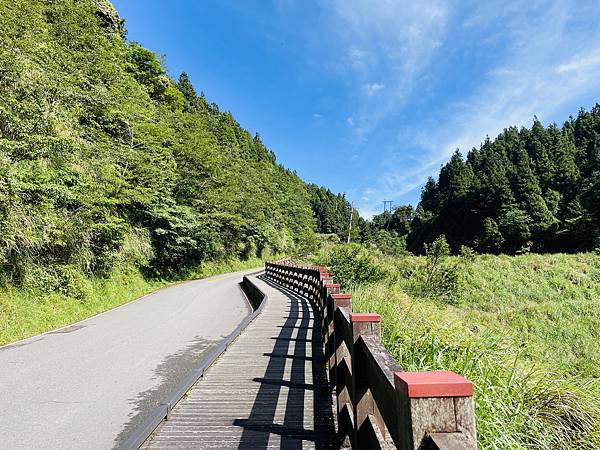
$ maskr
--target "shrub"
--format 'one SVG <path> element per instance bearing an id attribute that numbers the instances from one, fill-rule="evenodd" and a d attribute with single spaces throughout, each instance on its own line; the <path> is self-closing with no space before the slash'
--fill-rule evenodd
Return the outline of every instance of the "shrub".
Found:
<path id="1" fill-rule="evenodd" d="M 48 268 L 30 265 L 25 270 L 24 283 L 24 287 L 32 291 L 38 291 L 41 293 L 48 293 L 55 292 L 69 298 L 75 299 L 79 301 L 84 301 L 90 290 L 90 279 L 86 277 L 78 267 L 71 265 L 55 265 Z"/>
<path id="2" fill-rule="evenodd" d="M 392 232 L 385 230 L 378 230 L 366 243 L 366 245 L 379 251 L 385 255 L 392 256 L 403 256 L 408 254 L 406 247 L 406 236 L 401 236 L 392 230 Z"/>
<path id="3" fill-rule="evenodd" d="M 358 244 L 345 244 L 335 246 L 326 256 L 321 263 L 329 268 L 333 276 L 341 282 L 345 288 L 349 288 L 359 284 L 376 282 L 384 278 L 386 274 L 384 270 L 372 255 L 362 246 Z"/>
<path id="4" fill-rule="evenodd" d="M 426 256 L 424 265 L 418 267 L 413 274 L 410 285 L 412 293 L 422 296 L 428 296 L 447 299 L 451 299 L 458 286 L 460 269 L 460 260 L 457 262 L 453 262 L 450 257 L 450 248 L 444 236 L 440 235 L 432 244 L 425 244 L 425 248 Z"/>

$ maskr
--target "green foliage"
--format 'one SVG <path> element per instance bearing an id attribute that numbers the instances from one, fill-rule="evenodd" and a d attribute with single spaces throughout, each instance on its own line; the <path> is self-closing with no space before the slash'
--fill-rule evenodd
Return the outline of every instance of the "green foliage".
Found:
<path id="1" fill-rule="evenodd" d="M 445 236 L 453 252 L 457 253 L 462 245 L 467 245 L 481 252 L 514 254 L 532 251 L 541 252 L 575 252 L 593 249 L 600 240 L 600 164 L 597 150 L 600 142 L 600 104 L 587 111 L 581 110 L 576 118 L 571 118 L 560 128 L 553 124 L 545 128 L 536 117 L 531 129 L 511 127 L 506 129 L 494 140 L 487 139 L 479 148 L 472 149 L 465 158 L 457 151 L 441 169 L 437 181 L 430 177 L 423 189 L 419 205 L 414 211 L 404 206 L 374 217 L 368 225 L 368 235 L 378 230 L 396 231 L 401 236 L 407 234 L 407 249 L 414 253 L 424 254 L 425 244 L 432 243 L 441 233 Z"/>
<path id="2" fill-rule="evenodd" d="M 461 250 L 461 257 L 449 256 L 449 246 L 440 238 L 428 247 L 428 255 L 423 257 L 408 256 L 397 258 L 385 257 L 375 252 L 370 253 L 371 263 L 384 268 L 385 278 L 375 283 L 353 283 L 353 308 L 358 312 L 378 312 L 382 317 L 382 336 L 384 344 L 404 370 L 453 370 L 474 382 L 478 438 L 480 448 L 501 449 L 591 449 L 600 447 L 600 303 L 600 258 L 597 254 L 500 256 L 477 255 L 466 247 Z M 452 304 L 435 292 L 415 291 L 414 278 L 439 273 L 442 267 L 459 267 L 459 280 L 452 295 Z M 345 281 L 340 272 L 336 280 Z"/>
<path id="3" fill-rule="evenodd" d="M 331 273 L 335 278 L 340 280 L 345 288 L 349 288 L 356 285 L 366 283 L 372 283 L 382 279 L 385 275 L 384 269 L 380 266 L 369 252 L 361 244 L 343 244 L 334 246 L 329 252 L 317 259 L 317 263 L 328 267 Z"/>
<path id="4" fill-rule="evenodd" d="M 449 261 L 450 252 L 450 248 L 444 236 L 440 235 L 433 243 L 425 245 L 426 262 L 424 266 L 413 274 L 413 284 L 420 295 L 444 298 L 450 298 L 457 288 L 459 276 L 459 268 L 458 264 Z"/>
<path id="5" fill-rule="evenodd" d="M 109 2 L 101 0 L 47 2 L 0 0 L 0 34 L 3 38 L 0 55 L 0 270 L 3 283 L 27 286 L 33 279 L 43 280 L 49 291 L 65 290 L 64 296 L 85 297 L 85 277 L 109 277 L 114 269 L 132 265 L 152 277 L 184 277 L 193 275 L 201 263 L 232 258 L 250 259 L 280 252 L 291 253 L 314 248 L 314 223 L 311 199 L 315 186 L 308 188 L 295 174 L 276 163 L 274 154 L 236 122 L 232 115 L 207 102 L 203 94 L 198 96 L 187 74 L 182 74 L 177 83 L 168 77 L 162 57 L 123 37 L 123 24 Z"/>
<path id="6" fill-rule="evenodd" d="M 366 246 L 377 250 L 385 255 L 394 256 L 399 256 L 407 254 L 406 245 L 406 236 L 401 236 L 394 231 L 389 232 L 389 231 L 382 229 L 373 232 L 364 242 Z"/>
<path id="7" fill-rule="evenodd" d="M 316 230 L 318 233 L 329 234 L 334 233 L 338 235 L 341 241 L 346 242 L 350 231 L 350 239 L 352 243 L 361 240 L 361 219 L 359 214 L 346 199 L 344 195 L 340 194 L 333 194 L 329 189 L 312 184 L 308 184 L 308 188 L 310 201 L 316 225 Z M 351 231 L 349 229 L 351 215 L 352 219 Z"/>

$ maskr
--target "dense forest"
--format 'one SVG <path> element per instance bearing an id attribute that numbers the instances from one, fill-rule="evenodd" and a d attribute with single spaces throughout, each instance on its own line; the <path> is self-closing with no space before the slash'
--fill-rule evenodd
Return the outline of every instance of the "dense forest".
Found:
<path id="1" fill-rule="evenodd" d="M 388 241 L 400 240 L 410 252 L 423 253 L 425 245 L 443 233 L 454 251 L 458 251 L 464 245 L 481 252 L 515 254 L 529 251 L 540 252 L 572 252 L 589 250 L 600 247 L 600 104 L 589 111 L 581 110 L 576 118 L 571 117 L 562 127 L 553 124 L 545 128 L 536 117 L 531 128 L 507 128 L 494 140 L 488 139 L 478 148 L 474 148 L 464 158 L 458 150 L 441 169 L 437 181 L 430 177 L 422 191 L 418 207 L 403 206 L 375 217 L 363 233 L 363 240 L 368 240 L 378 233 L 388 236 Z"/>
<path id="2" fill-rule="evenodd" d="M 66 0 L 62 1 L 0 0 L 0 198 L 0 274 L 4 283 L 17 284 L 29 283 L 58 288 L 74 275 L 104 276 L 119 267 L 132 265 L 152 276 L 182 276 L 203 261 L 293 252 L 314 244 L 314 230 L 347 235 L 347 219 L 341 228 L 337 216 L 320 213 L 333 200 L 340 217 L 349 215 L 345 199 L 317 186 L 305 184 L 295 173 L 279 165 L 258 134 L 252 136 L 229 114 L 197 92 L 185 72 L 176 81 L 168 77 L 163 58 L 127 39 L 124 23 L 108 0 Z"/>

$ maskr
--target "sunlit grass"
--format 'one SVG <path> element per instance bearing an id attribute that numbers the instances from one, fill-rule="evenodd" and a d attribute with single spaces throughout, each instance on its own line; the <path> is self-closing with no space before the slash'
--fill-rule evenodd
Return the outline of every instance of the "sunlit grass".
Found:
<path id="1" fill-rule="evenodd" d="M 388 273 L 384 280 L 353 286 L 353 309 L 363 312 L 379 312 L 382 317 L 382 337 L 385 345 L 405 370 L 453 370 L 474 382 L 479 444 L 481 448 L 502 449 L 592 449 L 600 446 L 600 256 L 593 254 L 570 255 L 476 256 L 472 258 L 451 257 L 447 264 L 457 264 L 460 274 L 458 286 L 450 297 L 430 297 L 417 294 L 413 269 L 423 265 L 423 257 L 386 258 L 373 254 L 373 262 Z"/>

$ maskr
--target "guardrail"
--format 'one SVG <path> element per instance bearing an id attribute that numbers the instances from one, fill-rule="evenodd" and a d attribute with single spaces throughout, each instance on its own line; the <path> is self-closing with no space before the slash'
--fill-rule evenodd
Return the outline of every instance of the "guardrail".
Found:
<path id="1" fill-rule="evenodd" d="M 339 436 L 355 450 L 396 448 L 404 450 L 431 449 L 448 450 L 477 449 L 472 383 L 459 375 L 448 371 L 404 372 L 382 345 L 380 334 L 380 315 L 373 313 L 352 313 L 352 295 L 340 293 L 340 285 L 336 284 L 326 268 L 315 266 L 299 266 L 287 260 L 266 263 L 266 276 L 277 283 L 308 298 L 319 311 L 320 324 L 323 334 L 329 381 L 337 400 L 337 419 Z"/>

